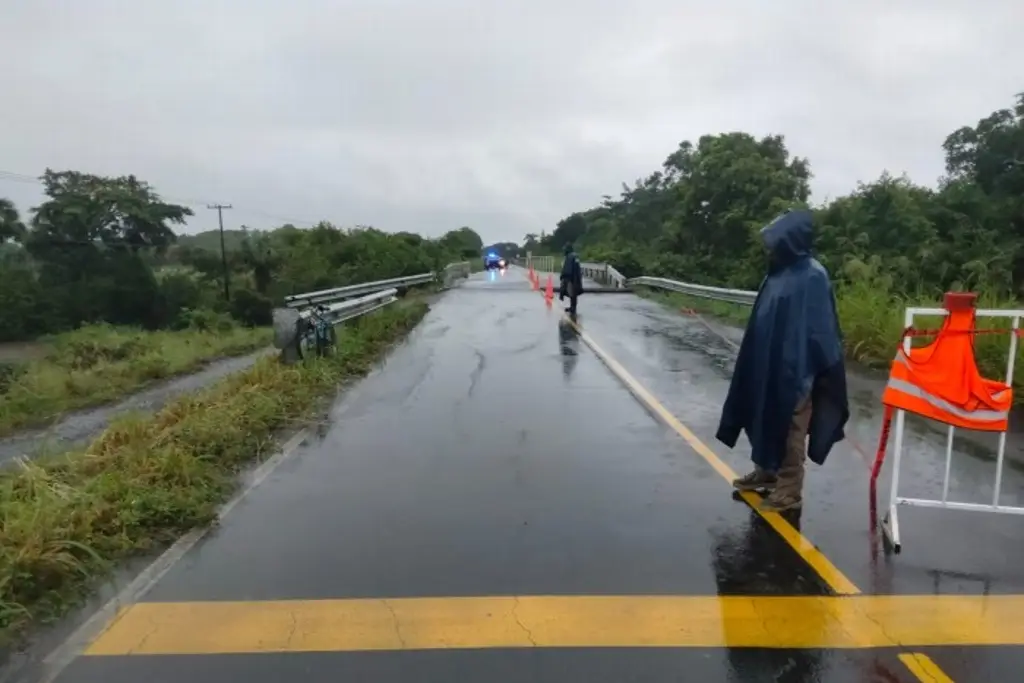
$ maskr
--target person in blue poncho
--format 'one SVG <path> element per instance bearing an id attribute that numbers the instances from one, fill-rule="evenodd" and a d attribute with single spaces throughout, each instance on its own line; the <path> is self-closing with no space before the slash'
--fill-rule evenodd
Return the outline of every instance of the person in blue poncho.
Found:
<path id="1" fill-rule="evenodd" d="M 563 301 L 565 296 L 570 297 L 570 306 L 565 309 L 571 316 L 575 316 L 577 311 L 577 298 L 583 293 L 582 270 L 579 258 L 576 254 L 571 243 L 567 243 L 564 247 L 564 259 L 560 277 L 559 300 Z"/>
<path id="2" fill-rule="evenodd" d="M 752 447 L 753 471 L 732 483 L 740 491 L 769 491 L 760 508 L 769 512 L 801 508 L 805 455 L 820 466 L 834 445 L 844 438 L 844 427 L 849 417 L 842 338 L 832 286 L 826 269 L 812 256 L 812 217 L 810 211 L 788 211 L 760 231 L 769 260 L 768 273 L 761 286 L 745 330 L 716 437 L 730 448 L 734 447 L 741 431 L 745 431 Z"/>

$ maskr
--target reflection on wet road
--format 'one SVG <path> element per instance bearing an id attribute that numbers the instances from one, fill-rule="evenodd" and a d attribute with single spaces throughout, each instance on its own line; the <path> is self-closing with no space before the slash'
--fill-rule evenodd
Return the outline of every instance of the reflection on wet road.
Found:
<path id="1" fill-rule="evenodd" d="M 337 403 L 327 432 L 301 446 L 239 504 L 217 529 L 173 565 L 60 675 L 59 681 L 384 681 L 824 681 L 1015 680 L 1024 634 L 1021 561 L 1014 525 L 979 515 L 907 515 L 905 554 L 891 558 L 880 552 L 868 521 L 866 464 L 846 448 L 809 473 L 805 509 L 800 517 L 761 516 L 732 496 L 723 476 L 746 466 L 747 452 L 727 452 L 711 440 L 732 364 L 729 342 L 700 324 L 630 295 L 582 297 L 577 327 L 565 321 L 557 302 L 550 309 L 517 270 L 478 275 L 441 298 L 421 325 L 378 371 Z M 921 486 L 936 472 L 924 432 L 913 447 Z M 957 480 L 966 487 L 979 463 L 966 458 Z M 872 417 L 859 414 L 855 434 L 870 433 Z M 823 571 L 815 553 L 836 567 L 836 575 Z"/>

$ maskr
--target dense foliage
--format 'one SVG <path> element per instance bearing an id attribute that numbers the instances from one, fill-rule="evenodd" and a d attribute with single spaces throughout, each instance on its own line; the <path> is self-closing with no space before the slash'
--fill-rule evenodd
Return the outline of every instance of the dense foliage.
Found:
<path id="1" fill-rule="evenodd" d="M 815 207 L 818 255 L 842 287 L 863 282 L 899 295 L 929 297 L 948 289 L 966 288 L 1019 297 L 1024 283 L 1024 93 L 1013 108 L 997 111 L 972 126 L 959 129 L 945 139 L 946 174 L 936 189 L 915 185 L 910 179 L 884 174 L 874 182 L 859 185 L 851 194 Z M 784 208 L 808 207 L 810 162 L 791 156 L 781 135 L 758 139 L 744 132 L 702 136 L 695 144 L 685 141 L 666 158 L 661 168 L 596 207 L 566 217 L 549 236 L 526 235 L 526 241 L 550 253 L 573 241 L 587 259 L 612 261 L 625 275 L 660 275 L 704 283 L 756 288 L 764 274 L 764 257 L 756 232 Z"/>
<path id="2" fill-rule="evenodd" d="M 224 298 L 224 269 L 218 232 L 179 237 L 174 231 L 192 212 L 190 208 L 164 202 L 148 184 L 132 176 L 109 178 L 68 171 L 46 171 L 42 178 L 47 198 L 24 223 L 11 202 L 0 199 L 0 322 L 0 341 L 25 340 L 95 322 L 141 326 L 148 329 L 194 327 L 194 321 L 224 312 L 249 325 L 268 325 L 273 304 L 288 294 L 435 270 L 454 260 L 478 259 L 483 245 L 479 234 L 466 226 L 433 241 L 408 232 L 390 234 L 367 226 L 343 230 L 325 221 L 308 230 L 286 225 L 271 231 L 230 230 L 225 232 L 230 297 Z"/>

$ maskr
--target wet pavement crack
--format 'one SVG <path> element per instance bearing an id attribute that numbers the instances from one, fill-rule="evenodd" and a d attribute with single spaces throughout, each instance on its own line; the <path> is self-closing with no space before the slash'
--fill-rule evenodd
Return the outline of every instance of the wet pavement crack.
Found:
<path id="1" fill-rule="evenodd" d="M 516 355 L 528 352 L 533 350 L 537 348 L 544 342 L 544 338 L 538 337 L 536 340 L 524 346 L 510 350 L 507 355 Z"/>
<path id="2" fill-rule="evenodd" d="M 150 617 L 149 621 L 151 628 L 147 630 L 145 634 L 140 638 L 136 644 L 125 653 L 125 655 L 132 655 L 142 650 L 152 635 L 153 636 L 159 629 L 159 623 Z"/>
<path id="3" fill-rule="evenodd" d="M 381 601 L 391 615 L 395 633 L 403 649 L 407 649 L 407 644 L 401 631 L 399 619 L 393 607 L 387 599 L 382 599 Z"/>
<path id="4" fill-rule="evenodd" d="M 486 364 L 486 358 L 483 353 L 476 349 L 473 350 L 477 358 L 477 363 L 470 376 L 470 386 L 468 392 L 468 396 L 472 396 L 477 386 L 480 376 L 481 376 Z"/>
<path id="5" fill-rule="evenodd" d="M 533 636 L 532 631 L 523 624 L 518 615 L 518 610 L 520 602 L 518 596 L 514 596 L 514 602 L 511 614 L 515 622 L 522 630 L 533 647 L 537 647 L 538 645 Z"/>
<path id="6" fill-rule="evenodd" d="M 862 613 L 863 617 L 876 626 L 885 638 L 890 641 L 890 646 L 896 647 L 900 647 L 904 645 L 899 639 L 890 634 L 887 630 L 885 625 L 882 621 L 868 613 L 867 610 L 863 610 Z"/>
<path id="7" fill-rule="evenodd" d="M 289 616 L 291 621 L 291 625 L 286 642 L 286 648 L 290 649 L 295 635 L 298 629 L 298 620 L 294 610 L 289 610 Z"/>

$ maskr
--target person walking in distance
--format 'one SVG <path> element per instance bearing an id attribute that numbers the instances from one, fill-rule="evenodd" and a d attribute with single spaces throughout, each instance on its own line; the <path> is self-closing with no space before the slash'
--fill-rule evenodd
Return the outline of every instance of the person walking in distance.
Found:
<path id="1" fill-rule="evenodd" d="M 734 447 L 741 431 L 745 431 L 752 448 L 753 471 L 732 483 L 740 491 L 770 491 L 759 507 L 767 512 L 801 508 L 805 456 L 821 466 L 834 444 L 842 440 L 849 415 L 842 338 L 829 272 L 812 256 L 812 214 L 806 210 L 786 212 L 760 231 L 769 262 L 768 273 L 760 287 L 742 341 L 716 436 L 725 446 Z"/>
<path id="2" fill-rule="evenodd" d="M 564 248 L 564 260 L 561 272 L 559 298 L 562 302 L 567 295 L 570 299 L 570 306 L 564 310 L 574 317 L 577 311 L 577 300 L 579 295 L 583 293 L 582 270 L 579 259 L 575 253 L 571 243 L 567 243 Z"/>

